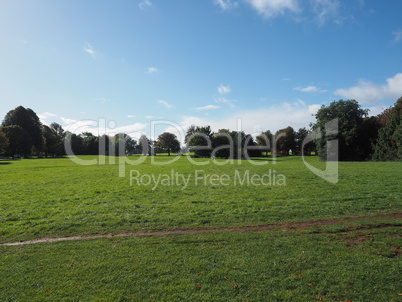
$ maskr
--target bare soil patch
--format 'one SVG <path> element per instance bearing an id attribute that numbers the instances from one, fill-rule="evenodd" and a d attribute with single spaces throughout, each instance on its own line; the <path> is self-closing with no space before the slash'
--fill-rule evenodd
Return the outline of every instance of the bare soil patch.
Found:
<path id="1" fill-rule="evenodd" d="M 153 236 L 179 235 L 186 234 L 200 234 L 205 233 L 228 232 L 262 231 L 269 230 L 282 229 L 303 230 L 310 227 L 317 226 L 322 226 L 335 224 L 345 222 L 359 221 L 360 220 L 378 218 L 402 218 L 402 213 L 395 213 L 391 214 L 369 217 L 363 217 L 339 219 L 323 220 L 318 221 L 302 222 L 277 224 L 254 226 L 237 227 L 231 228 L 207 229 L 196 229 L 178 230 L 156 231 L 144 231 L 128 233 L 106 234 L 82 236 L 81 235 L 68 237 L 46 238 L 15 242 L 11 242 L 0 244 L 0 246 L 16 246 L 30 244 L 63 241 L 71 241 L 93 239 L 103 238 L 126 237 Z M 396 227 L 393 225 L 383 225 L 379 226 L 368 227 L 365 229 L 375 229 L 389 227 Z M 360 242 L 363 240 L 356 240 Z"/>

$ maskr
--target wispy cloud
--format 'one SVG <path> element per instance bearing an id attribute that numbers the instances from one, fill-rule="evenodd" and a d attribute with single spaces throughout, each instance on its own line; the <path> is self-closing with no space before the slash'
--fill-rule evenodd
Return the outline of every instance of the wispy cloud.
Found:
<path id="1" fill-rule="evenodd" d="M 57 117 L 58 115 L 53 113 L 47 112 L 45 112 L 41 114 L 38 114 L 38 117 L 41 119 L 46 119 L 52 117 Z"/>
<path id="2" fill-rule="evenodd" d="M 290 12 L 298 12 L 299 10 L 297 0 L 245 0 L 249 5 L 261 15 L 265 18 L 271 18 L 289 11 Z"/>
<path id="3" fill-rule="evenodd" d="M 218 92 L 223 95 L 224 94 L 226 94 L 230 92 L 231 90 L 230 86 L 224 86 L 222 83 L 218 88 Z"/>
<path id="4" fill-rule="evenodd" d="M 97 53 L 96 52 L 93 48 L 91 44 L 89 43 L 87 43 L 85 47 L 84 45 L 84 51 L 91 55 L 94 59 L 95 58 Z"/>
<path id="5" fill-rule="evenodd" d="M 147 0 L 142 0 L 139 4 L 139 8 L 143 10 L 144 9 L 148 7 L 151 7 L 152 5 L 151 1 Z"/>
<path id="6" fill-rule="evenodd" d="M 374 104 L 379 101 L 388 100 L 395 100 L 402 95 L 402 73 L 397 73 L 394 77 L 386 79 L 387 84 L 382 85 L 378 85 L 366 80 L 359 80 L 357 86 L 352 87 L 344 89 L 339 89 L 335 91 L 335 94 L 346 98 L 355 99 L 360 103 L 365 104 Z"/>
<path id="7" fill-rule="evenodd" d="M 159 72 L 159 69 L 155 67 L 149 67 L 147 71 L 147 73 L 149 73 L 150 74 Z"/>
<path id="8" fill-rule="evenodd" d="M 340 4 L 338 0 L 313 0 L 312 5 L 312 9 L 317 18 L 319 25 L 324 25 L 328 20 L 332 19 L 333 21 L 334 22 L 338 24 L 342 23 L 342 21 L 339 14 L 339 10 Z"/>
<path id="9" fill-rule="evenodd" d="M 238 6 L 238 4 L 237 2 L 233 2 L 230 0 L 214 0 L 214 4 L 220 7 L 223 11 L 227 11 L 234 8 Z"/>
<path id="10" fill-rule="evenodd" d="M 162 105 L 168 109 L 170 109 L 174 107 L 166 102 L 167 101 L 162 100 L 158 100 L 157 103 L 161 105 Z"/>
<path id="11" fill-rule="evenodd" d="M 213 110 L 221 108 L 220 106 L 212 105 L 208 105 L 206 106 L 194 108 L 192 109 L 195 110 L 199 111 L 208 110 Z"/>
<path id="12" fill-rule="evenodd" d="M 137 116 L 131 115 L 127 115 L 127 118 L 135 118 Z"/>
<path id="13" fill-rule="evenodd" d="M 228 104 L 232 109 L 236 107 L 234 104 L 235 102 L 236 104 L 236 100 L 230 100 L 224 97 L 217 97 L 219 98 L 214 98 L 214 100 L 217 104 L 218 103 Z"/>
<path id="14" fill-rule="evenodd" d="M 117 125 L 113 129 L 109 128 L 103 129 L 99 128 L 98 121 L 94 120 L 78 120 L 62 117 L 61 119 L 63 123 L 63 128 L 67 131 L 77 134 L 80 134 L 84 132 L 90 132 L 95 135 L 100 135 L 104 134 L 105 129 L 106 130 L 106 134 L 111 135 L 118 133 L 125 133 L 129 135 L 134 138 L 138 138 L 141 134 L 141 130 L 145 129 L 147 127 L 147 123 L 137 123 L 126 125 L 121 126 Z"/>
<path id="15" fill-rule="evenodd" d="M 398 42 L 402 40 L 402 30 L 398 30 L 400 31 L 395 31 L 393 32 L 394 36 L 394 42 Z"/>
<path id="16" fill-rule="evenodd" d="M 311 86 L 303 87 L 300 86 L 298 87 L 293 88 L 293 89 L 298 91 L 311 93 L 319 91 L 319 88 L 315 86 Z"/>

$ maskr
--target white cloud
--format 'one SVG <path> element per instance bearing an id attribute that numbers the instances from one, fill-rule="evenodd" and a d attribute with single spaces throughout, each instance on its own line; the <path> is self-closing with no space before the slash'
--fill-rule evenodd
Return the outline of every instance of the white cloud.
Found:
<path id="1" fill-rule="evenodd" d="M 338 0 L 313 0 L 312 5 L 312 9 L 316 16 L 318 20 L 319 25 L 321 25 L 325 24 L 328 19 L 332 19 L 335 23 L 339 24 L 342 22 L 339 16 L 339 8 L 340 4 Z"/>
<path id="2" fill-rule="evenodd" d="M 296 104 L 298 104 L 305 107 L 306 105 L 306 104 L 303 100 L 299 99 L 297 99 Z"/>
<path id="3" fill-rule="evenodd" d="M 214 101 L 217 103 L 221 103 L 228 104 L 231 108 L 235 108 L 234 102 L 235 104 L 236 102 L 236 100 L 230 100 L 224 97 L 217 97 L 219 98 L 214 98 Z"/>
<path id="4" fill-rule="evenodd" d="M 157 117 L 150 115 L 145 116 L 146 119 L 153 119 Z"/>
<path id="5" fill-rule="evenodd" d="M 214 4 L 220 7 L 223 11 L 227 11 L 236 7 L 237 7 L 238 3 L 237 2 L 233 2 L 230 0 L 214 0 Z"/>
<path id="6" fill-rule="evenodd" d="M 296 87 L 293 89 L 299 91 L 303 92 L 307 92 L 311 93 L 316 92 L 320 89 L 319 88 L 315 86 L 310 86 L 304 87 L 298 86 L 300 87 Z"/>
<path id="7" fill-rule="evenodd" d="M 96 52 L 93 48 L 91 44 L 89 43 L 87 43 L 85 47 L 84 45 L 84 51 L 91 55 L 94 59 L 95 58 L 97 53 Z"/>
<path id="8" fill-rule="evenodd" d="M 41 114 L 38 114 L 38 117 L 43 120 L 51 117 L 57 117 L 57 114 L 52 113 L 48 112 L 45 112 Z"/>
<path id="9" fill-rule="evenodd" d="M 393 33 L 395 37 L 394 40 L 394 42 L 398 42 L 402 40 L 402 30 L 398 30 L 400 31 L 396 31 Z"/>
<path id="10" fill-rule="evenodd" d="M 248 4 L 252 6 L 259 14 L 266 18 L 274 17 L 277 15 L 284 14 L 286 11 L 297 12 L 299 11 L 297 0 L 245 0 Z"/>
<path id="11" fill-rule="evenodd" d="M 222 83 L 218 88 L 218 92 L 221 94 L 226 94 L 230 92 L 231 90 L 230 86 L 224 86 Z"/>
<path id="12" fill-rule="evenodd" d="M 192 109 L 195 110 L 199 111 L 206 110 L 213 110 L 221 108 L 219 107 L 221 106 L 212 105 L 208 105 L 206 106 L 194 108 Z"/>
<path id="13" fill-rule="evenodd" d="M 127 118 L 135 118 L 137 116 L 131 115 L 127 115 Z"/>
<path id="14" fill-rule="evenodd" d="M 139 8 L 143 10 L 144 9 L 148 7 L 151 7 L 152 5 L 151 1 L 147 0 L 142 0 L 139 4 Z"/>
<path id="15" fill-rule="evenodd" d="M 402 94 L 402 73 L 398 73 L 393 77 L 386 80 L 387 84 L 382 85 L 378 85 L 366 80 L 359 80 L 358 85 L 350 88 L 344 89 L 339 89 L 335 91 L 335 94 L 346 98 L 352 99 L 356 99 L 359 103 L 364 104 L 374 104 L 379 101 L 388 100 L 395 100 L 399 98 Z"/>
<path id="16" fill-rule="evenodd" d="M 147 71 L 147 73 L 152 74 L 152 73 L 156 73 L 160 70 L 157 68 L 153 67 L 149 67 Z"/>
<path id="17" fill-rule="evenodd" d="M 77 134 L 81 134 L 83 132 L 90 132 L 95 135 L 102 135 L 105 133 L 105 129 L 99 126 L 97 120 L 78 120 L 61 117 L 63 124 L 63 128 L 67 131 Z M 140 131 L 146 128 L 148 124 L 144 123 L 136 123 L 132 124 L 115 127 L 113 129 L 106 127 L 106 135 L 113 135 L 119 133 L 125 133 L 135 138 L 139 137 L 142 133 Z"/>
<path id="18" fill-rule="evenodd" d="M 164 106 L 168 109 L 170 109 L 174 107 L 166 102 L 167 101 L 162 100 L 158 100 L 157 103 Z"/>

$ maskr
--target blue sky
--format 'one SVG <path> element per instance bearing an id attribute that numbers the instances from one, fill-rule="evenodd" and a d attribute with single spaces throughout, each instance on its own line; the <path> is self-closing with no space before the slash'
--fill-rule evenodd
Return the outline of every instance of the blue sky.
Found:
<path id="1" fill-rule="evenodd" d="M 20 105 L 33 109 L 44 123 L 58 122 L 66 129 L 77 132 L 89 130 L 97 134 L 93 127 L 99 119 L 105 119 L 114 129 L 107 128 L 108 133 L 124 131 L 137 138 L 141 132 L 151 136 L 151 121 L 159 121 L 155 135 L 167 129 L 179 133 L 174 127 L 177 123 L 185 130 L 189 125 L 211 125 L 213 129 L 228 128 L 235 130 L 240 127 L 248 133 L 257 133 L 263 130 L 275 131 L 289 125 L 297 129 L 314 121 L 313 115 L 321 105 L 327 105 L 333 100 L 354 98 L 374 115 L 391 105 L 402 95 L 402 23 L 400 19 L 402 1 L 336 0 L 187 0 L 74 1 L 2 0 L 0 6 L 0 117 Z"/>

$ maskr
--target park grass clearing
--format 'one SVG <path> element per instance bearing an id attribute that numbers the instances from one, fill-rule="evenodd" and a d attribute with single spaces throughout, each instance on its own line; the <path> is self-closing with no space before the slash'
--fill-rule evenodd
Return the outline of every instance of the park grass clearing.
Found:
<path id="1" fill-rule="evenodd" d="M 127 237 L 33 244 L 20 247 L 0 247 L 1 258 L 0 267 L 2 274 L 0 285 L 0 299 L 6 301 L 18 300 L 41 301 L 95 300 L 100 301 L 248 301 L 400 301 L 401 289 L 400 273 L 402 266 L 400 259 L 401 233 L 401 221 L 394 219 L 371 219 L 361 223 L 361 228 L 356 229 L 355 222 L 327 225 L 319 228 L 293 229 L 285 228 L 259 232 L 215 233 L 138 237 Z"/>
<path id="2" fill-rule="evenodd" d="M 397 301 L 401 299 L 400 262 L 402 196 L 401 177 L 402 163 L 351 162 L 339 164 L 339 184 L 333 185 L 319 178 L 306 168 L 300 157 L 293 156 L 279 158 L 265 166 L 255 166 L 245 161 L 219 166 L 213 163 L 203 166 L 196 166 L 183 157 L 173 164 L 164 166 L 152 165 L 149 157 L 142 165 L 126 167 L 126 176 L 120 179 L 118 163 L 108 164 L 114 159 L 108 158 L 105 165 L 83 166 L 77 165 L 67 158 L 20 160 L 0 163 L 0 243 L 47 238 L 177 230 L 208 230 L 254 226 L 277 225 L 271 230 L 188 234 L 174 234 L 162 236 L 119 237 L 53 242 L 18 246 L 0 246 L 0 269 L 2 276 L 0 283 L 0 301 L 27 300 L 33 301 L 52 300 L 121 300 L 172 301 L 176 300 L 207 301 L 275 301 L 279 300 L 312 301 Z M 161 186 L 152 191 L 152 186 L 130 185 L 130 169 L 142 174 L 159 174 L 175 172 L 194 175 L 196 169 L 202 170 L 204 174 L 228 175 L 233 178 L 235 172 L 262 175 L 270 171 L 286 176 L 286 185 L 256 186 L 230 183 L 225 186 L 214 186 L 209 183 L 196 185 L 193 180 L 183 191 L 183 186 Z M 308 161 L 317 167 L 324 168 L 324 164 L 312 156 Z M 334 224 L 320 224 L 321 220 L 345 219 Z M 173 157 L 157 156 L 156 161 L 164 162 Z M 315 222 L 305 227 L 297 227 L 296 223 Z M 81 157 L 88 160 L 95 157 Z M 206 159 L 193 159 L 200 162 Z"/>
<path id="3" fill-rule="evenodd" d="M 150 159 L 138 166 L 126 166 L 126 176 L 120 179 L 118 163 L 112 164 L 88 166 L 77 165 L 67 158 L 57 159 L 39 159 L 12 161 L 7 165 L 0 165 L 0 187 L 2 194 L 0 202 L 0 243 L 52 237 L 65 237 L 69 236 L 183 229 L 206 229 L 277 224 L 289 222 L 383 215 L 402 211 L 401 163 L 352 162 L 339 164 L 339 183 L 334 185 L 322 180 L 305 167 L 300 157 L 279 157 L 276 164 L 255 167 L 246 161 L 219 166 L 213 163 L 203 166 L 196 166 L 183 157 L 173 164 L 162 166 L 151 165 Z M 152 185 L 146 186 L 130 185 L 130 172 L 131 168 L 142 174 L 170 174 L 173 170 L 184 175 L 194 175 L 196 169 L 207 175 L 217 174 L 231 177 L 232 182 L 225 186 L 216 186 L 200 182 L 196 186 L 194 178 L 183 191 L 183 186 L 160 186 L 152 191 Z M 259 186 L 234 184 L 235 173 L 242 175 L 248 171 L 252 174 L 262 175 L 268 173 L 286 176 L 286 185 Z M 157 161 L 171 160 L 172 156 L 156 156 Z M 324 166 L 313 156 L 310 161 L 317 166 Z"/>

